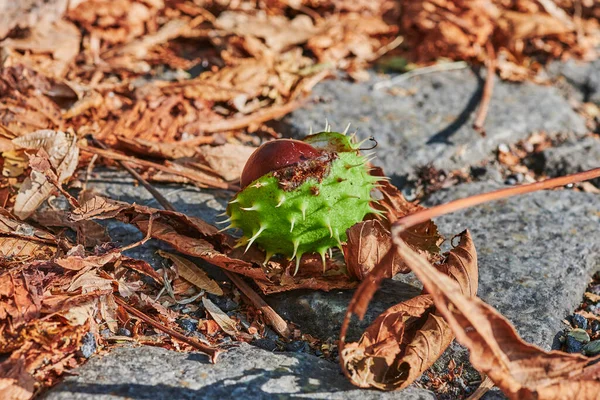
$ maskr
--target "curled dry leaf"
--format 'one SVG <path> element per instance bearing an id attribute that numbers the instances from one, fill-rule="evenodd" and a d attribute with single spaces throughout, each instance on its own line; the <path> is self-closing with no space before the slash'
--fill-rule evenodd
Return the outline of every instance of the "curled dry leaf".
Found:
<path id="1" fill-rule="evenodd" d="M 384 220 L 370 220 L 359 223 L 347 230 L 348 241 L 343 249 L 349 273 L 358 280 L 363 280 L 380 262 L 392 247 L 391 235 L 389 230 L 392 223 L 406 215 L 424 209 L 424 207 L 408 202 L 397 188 L 383 179 L 379 184 L 379 190 L 384 197 L 374 205 L 386 214 Z M 438 233 L 437 227 L 431 220 L 409 229 L 403 233 L 403 237 L 412 248 L 421 253 L 426 254 L 429 260 L 433 262 L 440 260 L 440 250 L 439 246 L 443 240 L 442 236 Z M 396 255 L 388 264 L 389 269 L 384 272 L 383 278 L 390 278 L 398 273 L 406 273 L 411 271 L 401 261 Z M 383 171 L 377 167 L 370 172 L 375 176 L 384 176 Z"/>
<path id="2" fill-rule="evenodd" d="M 428 294 L 421 295 L 393 306 L 380 315 L 363 334 L 358 342 L 345 344 L 345 333 L 351 312 L 361 316 L 369 303 L 362 299 L 370 299 L 379 285 L 368 275 L 358 288 L 350 305 L 346 319 L 342 328 L 340 350 L 340 361 L 344 372 L 355 385 L 366 388 L 371 387 L 386 390 L 396 390 L 408 386 L 438 359 L 453 339 L 452 331 L 435 308 L 432 297 Z M 457 247 L 447 254 L 446 260 L 438 266 L 439 270 L 444 271 L 458 283 L 460 289 L 468 295 L 474 295 L 477 289 L 477 260 L 474 246 L 470 236 L 466 233 Z M 389 271 L 389 263 L 400 256 L 392 247 L 372 273 L 380 279 L 379 271 Z"/>
<path id="3" fill-rule="evenodd" d="M 223 145 L 214 147 L 212 146 L 201 146 L 198 150 L 199 154 L 204 157 L 211 168 L 216 171 L 227 181 L 232 181 L 240 178 L 243 168 L 251 154 L 254 152 L 255 148 L 248 146 L 232 144 L 227 143 Z"/>
<path id="4" fill-rule="evenodd" d="M 56 174 L 58 178 L 58 182 L 62 183 L 71 177 L 77 167 L 79 152 L 76 142 L 76 137 L 72 136 L 60 131 L 46 130 L 40 130 L 30 134 L 13 139 L 13 143 L 20 148 L 32 150 L 43 150 L 47 155 L 49 165 L 56 170 Z M 54 191 L 54 186 L 46 177 L 43 173 L 33 169 L 30 176 L 23 183 L 16 198 L 13 213 L 21 219 L 25 219 L 31 215 L 50 195 Z"/>
<path id="5" fill-rule="evenodd" d="M 569 354 L 556 351 L 547 352 L 536 346 L 528 344 L 521 339 L 512 325 L 501 314 L 481 300 L 472 292 L 465 291 L 461 284 L 439 270 L 407 246 L 400 236 L 400 228 L 393 231 L 393 239 L 399 253 L 407 264 L 422 282 L 434 300 L 437 311 L 447 322 L 455 334 L 458 341 L 469 349 L 471 362 L 476 369 L 487 376 L 511 399 L 541 399 L 545 400 L 572 399 L 597 399 L 600 392 L 600 357 L 588 358 L 579 354 Z M 466 232 L 462 234 L 461 242 L 469 236 Z"/>
<path id="6" fill-rule="evenodd" d="M 17 260 L 24 262 L 31 260 L 45 260 L 49 259 L 57 253 L 57 239 L 50 233 L 32 226 L 24 222 L 15 220 L 6 212 L 0 210 L 0 261 Z"/>
<path id="7" fill-rule="evenodd" d="M 200 268 L 193 262 L 183 257 L 165 251 L 159 250 L 159 255 L 172 261 L 176 267 L 178 275 L 182 278 L 191 283 L 200 289 L 218 296 L 222 296 L 223 292 L 217 282 L 210 278 L 208 276 L 205 271 Z"/>
<path id="8" fill-rule="evenodd" d="M 10 51 L 9 55 L 5 63 L 6 66 L 21 64 L 21 63 L 50 76 L 58 78 L 64 77 L 70 65 L 78 54 L 81 39 L 81 35 L 78 28 L 70 22 L 63 20 L 51 22 L 45 21 L 34 26 L 30 29 L 25 37 L 19 38 L 9 38 L 0 42 L 0 46 L 7 50 L 29 51 L 35 54 L 51 54 L 52 58 L 42 56 L 40 57 L 32 57 L 31 55 L 21 56 L 17 51 Z"/>
<path id="9" fill-rule="evenodd" d="M 230 335 L 234 337 L 238 335 L 238 330 L 234 321 L 225 313 L 209 299 L 206 297 L 202 297 L 202 302 L 206 310 L 211 316 L 214 320 L 221 328 L 225 332 Z"/>
<path id="10" fill-rule="evenodd" d="M 369 220 L 356 224 L 347 230 L 347 243 L 343 246 L 344 256 L 349 273 L 357 279 L 362 280 L 379 264 L 392 247 L 392 241 L 390 232 L 377 220 Z M 389 264 L 390 268 L 385 273 L 384 278 L 390 278 L 400 272 L 410 271 L 402 263 L 399 257 L 394 253 L 392 261 Z"/>

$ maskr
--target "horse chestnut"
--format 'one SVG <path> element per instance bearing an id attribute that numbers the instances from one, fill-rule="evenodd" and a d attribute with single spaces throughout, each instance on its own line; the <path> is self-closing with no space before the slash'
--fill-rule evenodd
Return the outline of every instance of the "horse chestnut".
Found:
<path id="1" fill-rule="evenodd" d="M 358 144 L 352 142 L 344 134 L 333 132 L 324 132 L 306 137 L 303 141 L 283 139 L 265 143 L 251 155 L 243 171 L 241 179 L 242 190 L 230 201 L 226 211 L 231 227 L 240 228 L 244 234 L 237 244 L 250 247 L 254 242 L 266 252 L 266 263 L 273 254 L 281 254 L 296 260 L 296 270 L 303 253 L 318 252 L 325 263 L 326 251 L 332 247 L 340 247 L 347 239 L 346 230 L 363 219 L 367 213 L 378 213 L 371 206 L 371 192 L 379 178 L 370 175 L 366 159 L 359 154 Z"/>
<path id="2" fill-rule="evenodd" d="M 245 166 L 241 175 L 241 185 L 242 189 L 255 180 L 270 172 L 320 156 L 321 152 L 310 145 L 298 140 L 288 139 L 281 139 L 265 143 L 252 153 Z"/>

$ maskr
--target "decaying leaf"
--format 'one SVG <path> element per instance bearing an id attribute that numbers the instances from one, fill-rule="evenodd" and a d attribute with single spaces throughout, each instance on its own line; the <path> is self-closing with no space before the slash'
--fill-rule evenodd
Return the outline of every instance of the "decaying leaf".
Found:
<path id="1" fill-rule="evenodd" d="M 13 64 L 23 64 L 34 69 L 45 73 L 52 77 L 56 77 L 60 78 L 65 75 L 70 65 L 79 53 L 79 48 L 81 39 L 81 35 L 77 27 L 73 24 L 64 20 L 60 20 L 52 22 L 44 21 L 33 26 L 29 31 L 27 36 L 22 38 L 9 38 L 0 42 L 0 46 L 7 50 L 30 51 L 37 54 L 51 54 L 51 58 L 42 56 L 38 57 L 27 56 L 23 57 L 16 52 L 11 52 L 6 63 L 7 67 Z"/>
<path id="2" fill-rule="evenodd" d="M 340 352 L 340 362 L 345 373 L 355 385 L 366 388 L 370 387 L 387 390 L 396 390 L 408 386 L 438 359 L 454 338 L 451 330 L 440 314 L 436 311 L 432 297 L 428 293 L 416 297 L 393 306 L 380 315 L 363 334 L 358 342 L 345 344 L 345 331 L 348 321 L 348 316 L 342 329 Z M 472 241 L 468 233 L 463 236 L 459 245 L 447 254 L 445 262 L 438 266 L 439 271 L 444 271 L 459 284 L 459 289 L 469 296 L 476 295 L 478 274 L 476 252 Z M 367 304 L 357 301 L 357 296 L 370 298 L 378 286 L 372 285 L 368 276 L 358 289 L 349 307 L 349 312 L 361 316 Z M 397 257 L 405 261 L 392 247 L 373 272 L 377 275 L 377 269 L 387 270 L 386 263 Z"/>
<path id="3" fill-rule="evenodd" d="M 365 279 L 372 270 L 379 264 L 392 247 L 392 241 L 390 232 L 377 220 L 369 220 L 356 224 L 347 230 L 348 242 L 343 248 L 344 252 L 344 258 L 347 264 L 348 272 L 359 280 Z M 384 278 L 392 278 L 396 273 L 405 272 L 408 270 L 402 263 L 400 259 L 394 254 L 393 259 L 389 264 L 390 268 L 385 274 Z"/>
<path id="4" fill-rule="evenodd" d="M 234 337 L 237 335 L 238 331 L 235 322 L 225 313 L 209 299 L 206 297 L 202 297 L 202 302 L 206 310 L 211 316 L 214 320 L 221 328 L 225 332 L 230 335 Z"/>
<path id="5" fill-rule="evenodd" d="M 469 349 L 472 365 L 487 376 L 511 399 L 557 399 L 576 398 L 595 399 L 600 391 L 600 365 L 597 361 L 600 357 L 588 358 L 579 354 L 569 354 L 556 351 L 547 352 L 522 340 L 516 332 L 515 328 L 499 313 L 463 287 L 449 276 L 434 267 L 425 259 L 409 248 L 398 234 L 394 231 L 394 241 L 400 255 L 421 281 L 434 300 L 437 311 L 447 322 L 455 334 L 458 341 Z M 461 242 L 468 238 L 468 233 L 464 233 Z"/>
<path id="6" fill-rule="evenodd" d="M 62 183 L 71 177 L 77 166 L 79 150 L 76 144 L 76 136 L 70 136 L 65 133 L 60 131 L 44 130 L 40 130 L 30 134 L 13 139 L 13 143 L 20 148 L 31 150 L 43 150 L 47 155 L 50 166 L 56 170 L 58 183 Z M 18 193 L 13 211 L 16 216 L 24 220 L 33 213 L 50 195 L 54 189 L 54 185 L 46 177 L 43 173 L 36 170 L 32 170 L 30 177 L 25 180 Z"/>
<path id="7" fill-rule="evenodd" d="M 208 276 L 205 271 L 200 268 L 193 262 L 183 257 L 160 250 L 158 252 L 162 257 L 170 259 L 176 267 L 178 275 L 187 281 L 193 284 L 200 289 L 219 296 L 223 296 L 223 292 L 217 282 L 210 278 Z"/>
<path id="8" fill-rule="evenodd" d="M 223 144 L 225 145 L 215 147 L 209 146 L 201 146 L 198 150 L 199 154 L 204 157 L 211 168 L 216 171 L 227 181 L 232 181 L 238 179 L 241 175 L 242 170 L 247 160 L 255 149 L 254 147 L 232 144 Z"/>

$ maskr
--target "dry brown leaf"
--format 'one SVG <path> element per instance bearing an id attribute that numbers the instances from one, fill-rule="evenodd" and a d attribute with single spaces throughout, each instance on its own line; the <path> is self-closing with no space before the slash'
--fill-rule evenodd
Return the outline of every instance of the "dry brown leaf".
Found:
<path id="1" fill-rule="evenodd" d="M 454 332 L 458 341 L 469 349 L 471 362 L 476 369 L 487 376 L 511 399 L 596 399 L 600 390 L 600 364 L 596 362 L 600 357 L 588 358 L 579 354 L 569 354 L 556 351 L 548 352 L 525 342 L 520 338 L 515 329 L 503 316 L 472 293 L 467 292 L 455 281 L 435 268 L 425 259 L 409 248 L 395 230 L 394 241 L 400 254 L 424 285 L 425 289 L 431 294 L 438 312 L 444 317 Z M 464 232 L 463 239 L 469 234 Z"/>
<path id="2" fill-rule="evenodd" d="M 47 260 L 51 258 L 56 254 L 57 248 L 56 246 L 37 241 L 15 237 L 0 237 L 0 260 L 4 259 L 17 260 L 24 262 L 35 260 Z"/>
<path id="3" fill-rule="evenodd" d="M 9 131 L 12 138 L 28 134 L 38 129 L 56 129 L 61 127 L 61 109 L 54 101 L 44 94 L 52 89 L 52 82 L 45 77 L 21 65 L 12 67 L 7 67 L 0 69 L 0 93 L 2 93 L 2 101 L 3 107 L 0 107 L 0 132 Z"/>
<path id="4" fill-rule="evenodd" d="M 69 0 L 21 0 L 17 2 L 4 1 L 0 3 L 0 40 L 4 38 L 10 31 L 16 27 L 23 29 L 33 26 L 41 22 L 42 23 L 52 22 L 61 18 L 66 10 Z"/>
<path id="5" fill-rule="evenodd" d="M 98 256 L 89 256 L 85 257 L 78 255 L 68 255 L 54 260 L 55 263 L 65 269 L 75 271 L 79 271 L 85 268 L 99 268 L 109 263 L 115 262 L 121 258 L 121 253 L 117 252 L 111 252 Z"/>
<path id="6" fill-rule="evenodd" d="M 158 252 L 160 256 L 170 259 L 174 264 L 180 277 L 195 285 L 200 289 L 219 296 L 223 296 L 223 292 L 217 282 L 210 278 L 208 276 L 205 271 L 200 268 L 193 262 L 183 257 L 160 250 Z"/>
<path id="7" fill-rule="evenodd" d="M 74 279 L 66 289 L 67 291 L 72 292 L 80 290 L 83 294 L 101 291 L 112 290 L 112 280 L 103 278 L 98 275 L 97 271 L 91 270 L 84 273 L 78 277 Z"/>
<path id="8" fill-rule="evenodd" d="M 20 148 L 35 150 L 42 150 L 47 154 L 49 163 L 56 171 L 58 178 L 58 182 L 62 183 L 71 177 L 75 170 L 78 162 L 79 150 L 76 144 L 76 137 L 68 135 L 60 131 L 44 130 L 40 130 L 30 134 L 13 139 L 13 143 Z M 16 198 L 13 213 L 21 219 L 25 219 L 31 215 L 50 195 L 54 190 L 54 185 L 46 177 L 43 173 L 36 170 L 32 170 L 30 177 L 25 180 L 22 185 Z"/>
<path id="9" fill-rule="evenodd" d="M 275 52 L 279 52 L 293 45 L 304 43 L 310 38 L 322 30 L 323 28 L 314 26 L 312 19 L 306 15 L 298 15 L 294 19 L 290 20 L 284 16 L 274 15 L 269 16 L 265 13 L 260 11 L 253 15 L 243 12 L 227 11 L 220 14 L 215 23 L 217 28 L 221 29 L 229 33 L 233 33 L 240 36 L 254 36 L 263 39 L 268 47 Z"/>
<path id="10" fill-rule="evenodd" d="M 439 261 L 440 245 L 443 241 L 443 237 L 439 233 L 437 227 L 433 221 L 428 221 L 410 228 L 403 232 L 403 239 L 414 249 L 419 252 L 426 254 L 431 262 L 435 262 Z M 389 230 L 391 225 L 400 218 L 404 216 L 418 211 L 424 209 L 424 207 L 407 201 L 398 189 L 387 181 L 379 181 L 379 190 L 384 197 L 378 203 L 378 208 L 385 212 L 384 227 Z M 376 176 L 385 176 L 380 168 L 374 168 L 370 173 Z"/>
<path id="11" fill-rule="evenodd" d="M 145 23 L 150 23 L 160 8 L 164 7 L 163 0 L 155 1 L 140 2 L 127 0 L 89 0 L 73 2 L 70 6 L 68 12 L 68 18 L 78 23 L 94 36 L 110 44 L 116 44 L 128 42 L 135 38 L 143 35 L 146 31 Z"/>
<path id="12" fill-rule="evenodd" d="M 185 21 L 174 19 L 169 21 L 159 29 L 156 33 L 148 34 L 137 40 L 128 43 L 121 47 L 112 49 L 103 54 L 102 57 L 115 68 L 126 69 L 138 73 L 147 73 L 151 68 L 149 64 L 144 61 L 152 47 L 162 44 L 179 36 L 187 25 Z"/>
<path id="13" fill-rule="evenodd" d="M 212 264 L 236 273 L 252 278 L 265 294 L 304 288 L 318 290 L 346 289 L 355 287 L 357 282 L 346 274 L 345 264 L 335 260 L 327 260 L 327 273 L 323 275 L 323 266 L 319 255 L 306 255 L 302 260 L 299 273 L 293 276 L 293 263 L 286 261 L 280 262 L 270 261 L 268 269 L 263 269 L 264 253 L 254 248 L 245 253 L 243 249 L 233 249 L 235 240 L 229 236 L 218 232 L 217 228 L 197 218 L 190 217 L 176 212 L 161 210 L 94 197 L 72 212 L 71 219 L 77 221 L 88 219 L 101 219 L 116 218 L 124 222 L 133 224 L 146 234 L 152 218 L 152 237 L 169 244 L 180 253 L 202 259 Z"/>
<path id="14" fill-rule="evenodd" d="M 142 155 L 158 158 L 175 159 L 194 156 L 196 154 L 196 150 L 195 146 L 186 146 L 181 143 L 177 143 L 159 142 L 137 138 L 128 138 L 119 136 L 117 138 L 119 146 L 123 147 L 136 153 Z"/>
<path id="15" fill-rule="evenodd" d="M 86 247 L 94 247 L 110 241 L 110 239 L 104 227 L 94 221 L 86 220 L 75 222 L 68 219 L 68 212 L 56 210 L 46 210 L 42 211 L 38 210 L 33 214 L 32 218 L 39 224 L 46 227 L 66 227 L 71 229 L 77 233 L 78 243 L 82 244 Z"/>
<path id="16" fill-rule="evenodd" d="M 204 157 L 211 168 L 216 171 L 227 181 L 233 181 L 240 178 L 242 170 L 251 154 L 254 152 L 255 148 L 248 146 L 233 144 L 226 144 L 219 146 L 202 146 L 198 148 L 198 153 Z"/>
<path id="17" fill-rule="evenodd" d="M 384 256 L 389 252 L 392 247 L 392 241 L 390 232 L 377 220 L 370 220 L 356 224 L 347 231 L 348 242 L 343 246 L 344 256 L 349 273 L 357 279 L 361 280 L 365 279 L 372 270 L 382 261 Z M 400 259 L 394 255 L 393 259 L 389 265 L 390 269 L 385 272 L 384 278 L 390 278 L 399 272 L 403 272 L 409 270 L 402 263 Z"/>
<path id="18" fill-rule="evenodd" d="M 562 21 L 551 15 L 540 13 L 535 14 L 509 11 L 503 11 L 498 21 L 498 25 L 505 35 L 514 41 L 518 40 L 529 39 L 553 35 L 559 35 L 574 31 L 574 26 L 566 26 Z"/>
<path id="19" fill-rule="evenodd" d="M 4 210 L 0 208 L 0 233 L 34 239 L 42 241 L 55 243 L 57 240 L 54 235 L 44 230 L 35 227 L 27 223 L 13 219 L 13 217 Z"/>
<path id="20" fill-rule="evenodd" d="M 442 317 L 437 313 L 430 295 L 424 294 L 393 306 L 380 315 L 363 334 L 357 343 L 344 344 L 345 327 L 342 331 L 340 351 L 340 361 L 344 372 L 355 385 L 366 388 L 371 387 L 386 390 L 395 390 L 407 387 L 438 359 L 453 339 L 452 331 Z M 471 237 L 467 234 L 462 239 L 460 245 L 447 254 L 446 261 L 437 268 L 445 272 L 459 283 L 461 290 L 473 296 L 477 289 L 477 259 Z M 368 275 L 367 281 L 360 285 L 349 307 L 349 312 L 360 316 L 364 311 L 366 304 L 356 301 L 357 296 L 370 298 L 377 287 L 370 284 Z M 392 247 L 374 271 L 389 269 L 389 262 L 398 256 Z M 361 291 L 364 287 L 369 293 Z"/>
<path id="21" fill-rule="evenodd" d="M 586 298 L 593 302 L 600 302 L 600 295 L 598 295 L 594 293 L 589 292 L 585 292 L 584 295 Z"/>
<path id="22" fill-rule="evenodd" d="M 44 53 L 52 54 L 52 58 L 44 57 L 20 56 L 19 53 L 12 52 L 8 58 L 5 65 L 8 66 L 22 63 L 32 68 L 50 76 L 60 78 L 64 77 L 70 65 L 78 54 L 81 38 L 80 32 L 76 26 L 69 22 L 64 20 L 60 20 L 52 22 L 45 22 L 36 24 L 29 31 L 27 36 L 23 38 L 9 38 L 0 42 L 0 46 L 7 50 L 30 51 L 37 54 Z"/>
<path id="23" fill-rule="evenodd" d="M 22 359 L 10 365 L 4 363 L 0 364 L 0 386 L 0 391 L 6 399 L 15 400 L 28 400 L 33 397 L 35 389 L 35 381 L 31 375 L 26 370 L 25 360 Z"/>
<path id="24" fill-rule="evenodd" d="M 237 327 L 235 322 L 225 313 L 209 299 L 206 297 L 202 297 L 202 302 L 206 310 L 223 331 L 231 336 L 236 337 L 238 333 Z"/>

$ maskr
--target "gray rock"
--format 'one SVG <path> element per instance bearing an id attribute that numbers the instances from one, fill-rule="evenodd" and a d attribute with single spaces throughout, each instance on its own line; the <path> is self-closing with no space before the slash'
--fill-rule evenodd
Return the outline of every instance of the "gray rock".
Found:
<path id="1" fill-rule="evenodd" d="M 559 146 L 544 150 L 542 154 L 545 165 L 545 173 L 552 177 L 566 175 L 600 167 L 600 138 L 594 136 L 591 136 L 578 140 L 569 141 Z M 600 188 L 600 179 L 590 181 Z"/>
<path id="2" fill-rule="evenodd" d="M 336 291 L 332 292 L 312 291 L 303 290 L 271 295 L 266 298 L 267 302 L 284 318 L 298 324 L 301 330 L 322 339 L 338 339 L 342 323 L 349 303 L 353 295 L 353 291 Z M 360 335 L 373 321 L 376 317 L 388 308 L 404 300 L 414 297 L 420 293 L 420 288 L 397 281 L 389 281 L 384 283 L 373 299 L 365 317 L 361 322 L 354 318 L 350 326 L 347 336 L 349 341 L 358 339 Z"/>
<path id="3" fill-rule="evenodd" d="M 416 168 L 432 163 L 435 168 L 452 170 L 478 164 L 482 160 L 488 159 L 500 143 L 513 143 L 525 138 L 535 132 L 544 131 L 554 135 L 571 133 L 578 137 L 586 132 L 584 120 L 572 110 L 568 103 L 555 88 L 539 86 L 530 83 L 518 84 L 496 81 L 486 123 L 487 136 L 483 137 L 473 130 L 472 124 L 482 91 L 483 80 L 470 69 L 422 75 L 403 82 L 398 86 L 410 93 L 406 95 L 394 95 L 384 90 L 372 90 L 373 81 L 359 84 L 339 80 L 324 82 L 316 87 L 312 96 L 313 101 L 284 119 L 291 136 L 302 137 L 308 133 L 310 125 L 316 130 L 322 129 L 327 118 L 334 130 L 343 130 L 348 123 L 352 123 L 360 138 L 374 136 L 379 144 L 375 152 L 378 158 L 375 162 L 384 167 L 386 173 L 394 178 L 396 184 L 401 184 L 405 176 L 413 177 Z"/>
<path id="4" fill-rule="evenodd" d="M 308 354 L 288 353 L 274 353 L 242 343 L 239 347 L 222 354 L 216 364 L 210 364 L 204 355 L 196 353 L 182 354 L 155 347 L 122 348 L 116 349 L 104 357 L 94 357 L 78 370 L 78 376 L 70 376 L 41 398 L 46 400 L 87 399 L 91 398 L 101 400 L 136 399 L 160 400 L 237 398 L 257 400 L 266 399 L 406 399 L 416 400 L 435 399 L 433 393 L 422 389 L 410 388 L 400 392 L 385 393 L 373 390 L 362 390 L 353 386 L 341 373 L 338 365 Z"/>
<path id="5" fill-rule="evenodd" d="M 550 64 L 547 69 L 550 76 L 554 78 L 563 78 L 572 89 L 567 94 L 573 96 L 576 100 L 586 102 L 592 102 L 600 105 L 600 59 L 590 62 L 585 62 L 574 60 L 569 60 L 565 62 L 557 61 Z"/>
<path id="6" fill-rule="evenodd" d="M 566 190 L 538 192 L 490 203 L 441 217 L 436 220 L 441 232 L 448 237 L 467 228 L 471 231 L 478 253 L 480 279 L 479 294 L 482 299 L 493 306 L 510 320 L 524 339 L 546 349 L 550 349 L 558 332 L 563 328 L 562 320 L 572 313 L 581 300 L 590 275 L 600 267 L 600 260 L 597 255 L 600 250 L 600 242 L 596 240 L 600 226 L 600 196 L 592 194 Z M 439 204 L 498 188 L 493 185 L 482 183 L 460 185 L 434 194 L 425 204 L 430 205 Z"/>

